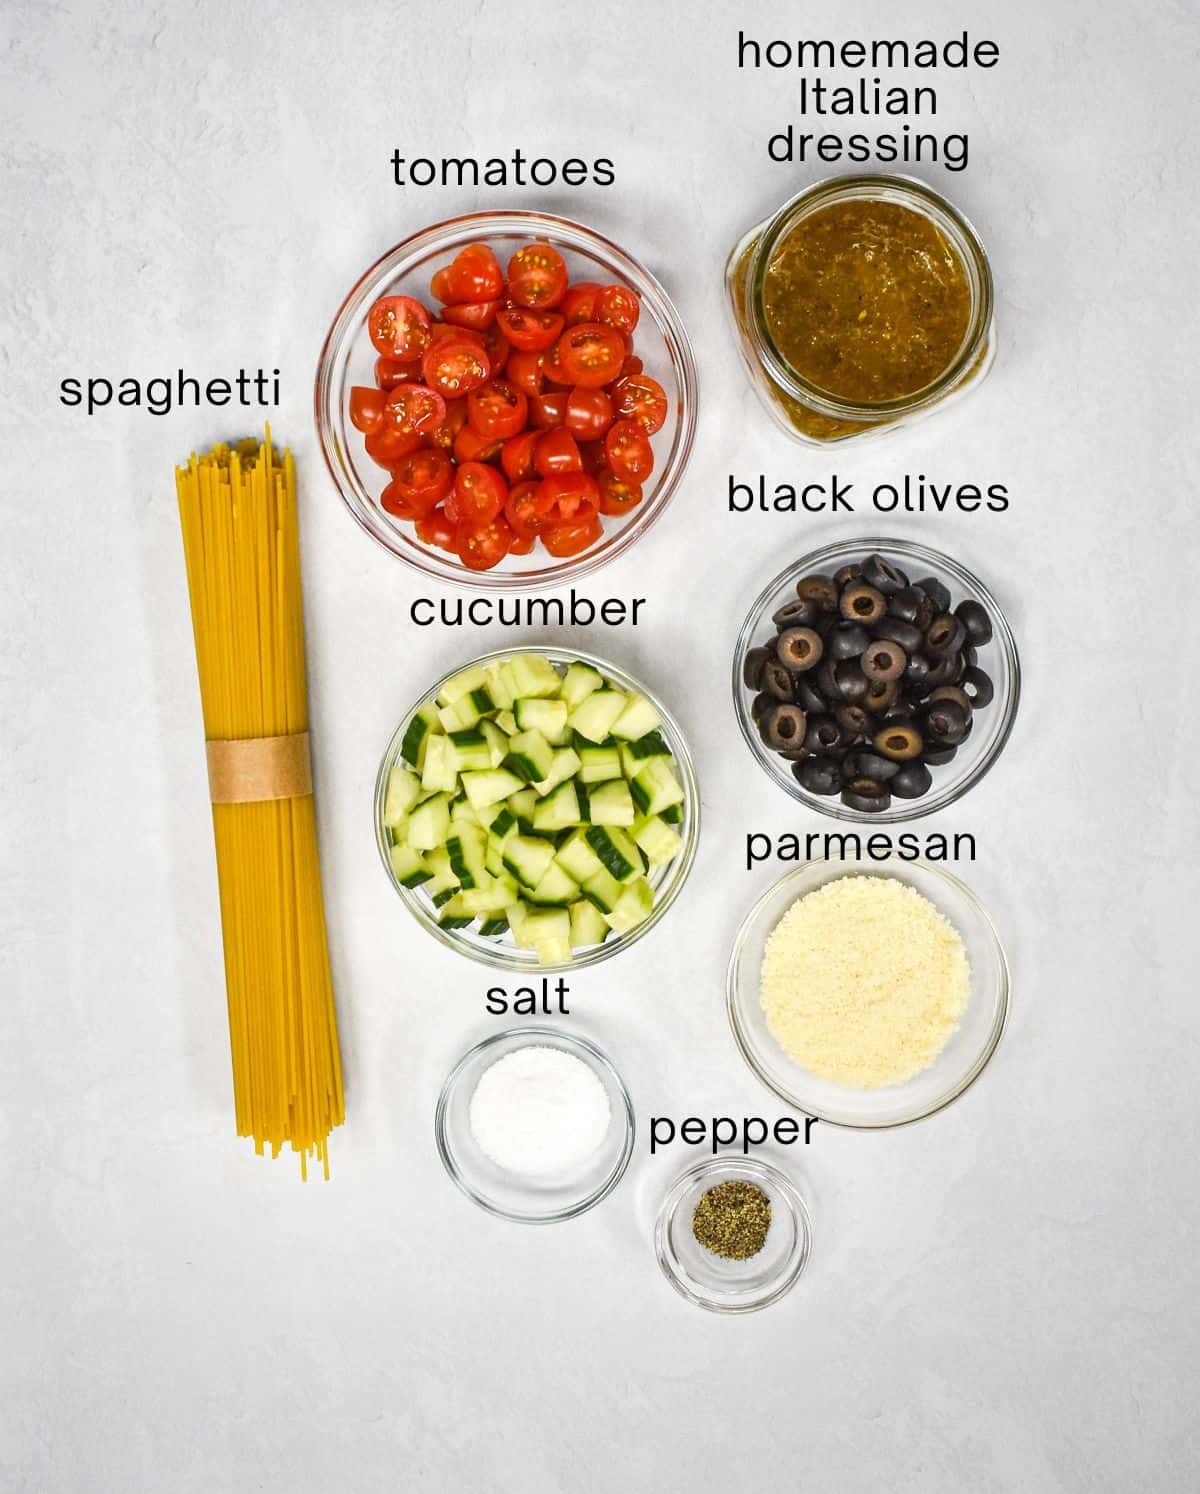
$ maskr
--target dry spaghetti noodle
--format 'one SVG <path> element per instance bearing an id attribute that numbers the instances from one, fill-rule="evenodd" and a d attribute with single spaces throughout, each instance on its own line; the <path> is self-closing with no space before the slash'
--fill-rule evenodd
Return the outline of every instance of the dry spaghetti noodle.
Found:
<path id="1" fill-rule="evenodd" d="M 209 759 L 224 948 L 237 1132 L 276 1157 L 286 1143 L 300 1155 L 303 1175 L 311 1154 L 328 1174 L 327 1135 L 344 1118 L 343 1090 L 307 754 L 308 719 L 294 463 L 289 452 L 280 461 L 267 441 L 218 446 L 175 471 Z"/>

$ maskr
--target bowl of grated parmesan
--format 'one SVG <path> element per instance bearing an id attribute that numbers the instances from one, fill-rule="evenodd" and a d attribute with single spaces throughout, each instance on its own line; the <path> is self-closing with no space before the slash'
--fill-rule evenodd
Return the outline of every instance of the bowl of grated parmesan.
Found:
<path id="1" fill-rule="evenodd" d="M 1007 961 L 992 920 L 973 892 L 955 877 L 932 863 L 894 859 L 883 862 L 816 860 L 792 870 L 759 898 L 742 923 L 729 964 L 726 1005 L 736 1043 L 750 1068 L 769 1089 L 794 1108 L 832 1124 L 867 1130 L 902 1125 L 937 1112 L 963 1093 L 981 1073 L 997 1047 L 1007 1017 L 1010 983 Z"/>

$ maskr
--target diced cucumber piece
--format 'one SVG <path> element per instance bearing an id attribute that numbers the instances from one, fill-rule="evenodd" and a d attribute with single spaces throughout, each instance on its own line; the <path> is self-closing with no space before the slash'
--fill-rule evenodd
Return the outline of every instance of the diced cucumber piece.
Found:
<path id="1" fill-rule="evenodd" d="M 510 710 L 506 709 L 498 712 L 495 717 L 495 724 L 508 736 L 516 735 L 518 729 L 515 717 Z"/>
<path id="2" fill-rule="evenodd" d="M 462 908 L 459 895 L 455 895 L 448 900 L 439 911 L 438 921 L 439 927 L 446 929 L 458 929 L 470 926 L 475 920 L 475 916 Z"/>
<path id="3" fill-rule="evenodd" d="M 684 801 L 684 790 L 675 775 L 671 763 L 661 758 L 654 758 L 638 771 L 633 780 L 631 786 L 635 800 L 645 815 L 661 814 L 664 809 Z"/>
<path id="4" fill-rule="evenodd" d="M 652 865 L 664 864 L 672 860 L 684 846 L 679 834 L 659 816 L 649 816 L 636 820 L 632 832 L 632 837 Z"/>
<path id="5" fill-rule="evenodd" d="M 653 730 L 641 737 L 629 743 L 629 751 L 635 760 L 643 761 L 658 757 L 672 757 L 671 751 L 660 731 Z"/>
<path id="6" fill-rule="evenodd" d="M 479 932 L 483 937 L 498 937 L 509 930 L 508 918 L 501 914 L 496 916 L 486 918 L 481 924 Z"/>
<path id="7" fill-rule="evenodd" d="M 622 889 L 621 884 L 602 866 L 600 871 L 596 872 L 583 883 L 581 889 L 585 898 L 591 902 L 600 912 L 607 914 L 615 906 L 621 895 Z"/>
<path id="8" fill-rule="evenodd" d="M 457 771 L 487 770 L 493 766 L 491 749 L 487 738 L 477 729 L 451 731 L 447 736 L 453 746 Z"/>
<path id="9" fill-rule="evenodd" d="M 571 957 L 570 916 L 566 908 L 531 908 L 522 922 L 522 940 L 526 946 L 536 950 L 540 965 L 569 964 Z"/>
<path id="10" fill-rule="evenodd" d="M 476 811 L 465 796 L 461 795 L 451 802 L 451 819 L 452 829 L 456 822 L 463 823 L 475 827 L 481 827 L 481 822 Z"/>
<path id="11" fill-rule="evenodd" d="M 661 818 L 669 824 L 682 824 L 684 817 L 683 803 L 681 802 L 666 807 L 661 812 Z"/>
<path id="12" fill-rule="evenodd" d="M 517 818 L 517 822 L 523 833 L 528 833 L 532 828 L 532 819 L 539 797 L 534 787 L 525 787 L 507 796 L 506 804 Z"/>
<path id="13" fill-rule="evenodd" d="M 444 889 L 436 894 L 431 894 L 431 899 L 435 908 L 439 908 L 456 896 L 458 891 L 455 887 L 448 889 Z M 428 893 L 428 884 L 425 889 Z"/>
<path id="14" fill-rule="evenodd" d="M 432 874 L 421 854 L 408 846 L 393 846 L 390 857 L 393 872 L 397 880 L 402 886 L 413 888 L 430 881 Z"/>
<path id="15" fill-rule="evenodd" d="M 521 786 L 521 780 L 503 767 L 484 771 L 465 773 L 462 777 L 462 787 L 472 805 L 478 810 L 505 799 Z"/>
<path id="16" fill-rule="evenodd" d="M 484 667 L 473 666 L 448 680 L 436 697 L 439 705 L 450 705 L 469 695 L 475 690 L 487 686 L 488 676 Z"/>
<path id="17" fill-rule="evenodd" d="M 508 685 L 504 663 L 494 662 L 486 666 L 487 690 L 495 708 L 501 712 L 510 711 L 515 698 Z"/>
<path id="18" fill-rule="evenodd" d="M 555 696 L 559 693 L 562 681 L 554 667 L 545 657 L 531 654 L 520 654 L 512 657 L 507 663 L 515 699 Z"/>
<path id="19" fill-rule="evenodd" d="M 561 683 L 561 697 L 572 711 L 589 695 L 602 688 L 604 683 L 603 678 L 598 671 L 590 666 L 578 662 L 570 665 Z"/>
<path id="20" fill-rule="evenodd" d="M 592 825 L 584 832 L 587 842 L 608 872 L 620 882 L 629 881 L 642 873 L 642 862 L 637 847 L 621 828 Z"/>
<path id="21" fill-rule="evenodd" d="M 570 928 L 570 941 L 573 949 L 603 943 L 610 930 L 606 919 L 593 904 L 585 899 L 580 899 L 569 906 Z"/>
<path id="22" fill-rule="evenodd" d="M 610 928 L 619 933 L 628 933 L 646 920 L 653 910 L 654 893 L 644 878 L 640 878 L 623 890 L 615 905 L 605 916 Z"/>
<path id="23" fill-rule="evenodd" d="M 479 723 L 479 730 L 487 742 L 489 749 L 489 767 L 496 768 L 500 766 L 508 750 L 508 735 L 492 721 L 484 719 Z"/>
<path id="24" fill-rule="evenodd" d="M 518 897 L 517 884 L 509 877 L 503 876 L 498 878 L 489 878 L 485 884 L 475 889 L 464 889 L 458 900 L 462 908 L 476 916 L 492 916 L 502 913 Z"/>
<path id="25" fill-rule="evenodd" d="M 430 736 L 426 744 L 421 780 L 422 788 L 427 791 L 453 793 L 457 787 L 458 774 L 456 753 L 450 738 L 446 736 Z"/>
<path id="26" fill-rule="evenodd" d="M 622 778 L 594 786 L 589 790 L 589 805 L 590 821 L 594 825 L 629 827 L 635 822 L 635 808 L 629 787 Z"/>
<path id="27" fill-rule="evenodd" d="M 537 795 L 544 796 L 561 783 L 571 778 L 578 772 L 580 765 L 580 758 L 573 748 L 565 747 L 555 751 L 550 771 L 546 778 L 534 784 Z"/>
<path id="28" fill-rule="evenodd" d="M 498 811 L 489 824 L 490 835 L 498 841 L 503 840 L 516 825 L 516 816 L 506 804 L 498 807 Z M 483 812 L 489 813 L 490 809 Z"/>
<path id="29" fill-rule="evenodd" d="M 567 731 L 568 707 L 561 699 L 534 698 L 518 700 L 514 708 L 515 717 L 520 731 L 538 730 L 553 745 L 561 745 L 565 739 Z"/>
<path id="30" fill-rule="evenodd" d="M 524 780 L 532 783 L 546 779 L 553 764 L 554 750 L 541 733 L 535 730 L 527 730 L 509 739 L 509 752 L 504 765 Z"/>
<path id="31" fill-rule="evenodd" d="M 517 898 L 504 912 L 512 932 L 515 945 L 527 948 L 533 947 L 524 939 L 524 925 L 531 910 L 530 905 Z"/>
<path id="32" fill-rule="evenodd" d="M 657 710 L 644 696 L 634 692 L 627 695 L 625 708 L 611 726 L 612 735 L 625 740 L 636 741 L 659 727 L 662 719 Z"/>
<path id="33" fill-rule="evenodd" d="M 507 875 L 503 860 L 503 851 L 501 843 L 489 836 L 485 853 L 485 867 L 489 874 L 495 877 Z"/>
<path id="34" fill-rule="evenodd" d="M 389 769 L 383 815 L 384 823 L 390 826 L 399 824 L 421 797 L 422 787 L 418 777 L 398 764 Z"/>
<path id="35" fill-rule="evenodd" d="M 588 844 L 583 833 L 576 830 L 556 852 L 555 860 L 568 874 L 581 884 L 602 868 L 602 863 Z"/>
<path id="36" fill-rule="evenodd" d="M 536 887 L 530 890 L 529 897 L 533 903 L 565 905 L 578 898 L 580 889 L 578 884 L 556 863 L 552 863 Z"/>
<path id="37" fill-rule="evenodd" d="M 554 858 L 555 850 L 553 843 L 545 839 L 517 834 L 509 837 L 504 844 L 503 865 L 523 887 L 531 888 L 538 885 Z"/>
<path id="38" fill-rule="evenodd" d="M 600 746 L 589 746 L 579 748 L 578 756 L 580 764 L 579 777 L 586 783 L 597 783 L 622 777 L 621 755 L 619 749 Z"/>
<path id="39" fill-rule="evenodd" d="M 431 850 L 444 844 L 448 836 L 450 823 L 450 794 L 439 793 L 421 803 L 410 815 L 408 825 L 408 845 L 418 851 Z"/>
<path id="40" fill-rule="evenodd" d="M 567 780 L 561 784 L 539 803 L 534 812 L 533 823 L 535 831 L 542 833 L 555 833 L 579 824 L 579 806 L 574 784 Z"/>
<path id="41" fill-rule="evenodd" d="M 450 859 L 450 865 L 463 889 L 477 888 L 484 884 L 488 876 L 484 862 L 487 840 L 486 833 L 478 826 L 459 822 L 453 825 L 446 841 L 446 849 Z"/>
<path id="42" fill-rule="evenodd" d="M 576 783 L 577 800 L 579 804 L 580 824 L 590 823 L 590 795 L 589 786 L 577 778 Z"/>
<path id="43" fill-rule="evenodd" d="M 430 880 L 425 885 L 424 890 L 431 897 L 435 899 L 448 892 L 457 891 L 459 884 L 450 866 L 449 857 L 444 846 L 438 846 L 427 853 L 423 858 L 432 875 Z"/>
<path id="44" fill-rule="evenodd" d="M 427 701 L 416 712 L 406 729 L 401 746 L 401 757 L 419 771 L 422 765 L 424 746 L 429 735 L 442 730 L 436 708 L 431 701 Z"/>
<path id="45" fill-rule="evenodd" d="M 612 726 L 624 710 L 627 698 L 622 692 L 605 688 L 589 695 L 570 713 L 569 722 L 572 729 L 592 743 L 602 743 L 610 736 Z"/>

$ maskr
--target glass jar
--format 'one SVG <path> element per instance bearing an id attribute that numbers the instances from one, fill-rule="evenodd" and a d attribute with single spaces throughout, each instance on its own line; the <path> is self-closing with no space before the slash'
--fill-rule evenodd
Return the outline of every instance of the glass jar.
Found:
<path id="1" fill-rule="evenodd" d="M 973 227 L 950 203 L 920 181 L 899 175 L 864 174 L 830 179 L 807 188 L 782 206 L 773 216 L 752 228 L 734 248 L 726 264 L 726 285 L 742 357 L 756 389 L 775 421 L 796 441 L 819 445 L 879 434 L 939 409 L 978 385 L 991 366 L 994 354 L 993 282 L 987 256 Z M 962 266 L 969 296 L 966 330 L 957 350 L 937 378 L 910 393 L 877 402 L 857 402 L 821 388 L 793 367 L 781 350 L 770 327 L 765 306 L 766 276 L 776 254 L 799 223 L 820 210 L 851 202 L 879 202 L 909 209 L 925 217 L 941 233 Z"/>

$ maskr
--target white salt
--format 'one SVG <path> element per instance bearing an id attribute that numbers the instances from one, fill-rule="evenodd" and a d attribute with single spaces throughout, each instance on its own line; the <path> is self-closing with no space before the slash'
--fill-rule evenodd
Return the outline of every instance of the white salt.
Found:
<path id="1" fill-rule="evenodd" d="M 504 1055 L 483 1073 L 470 1100 L 469 1124 L 476 1143 L 488 1158 L 507 1171 L 542 1177 L 578 1170 L 603 1144 L 612 1118 L 606 1089 L 585 1062 L 567 1052 L 547 1046 L 528 1046 Z"/>

